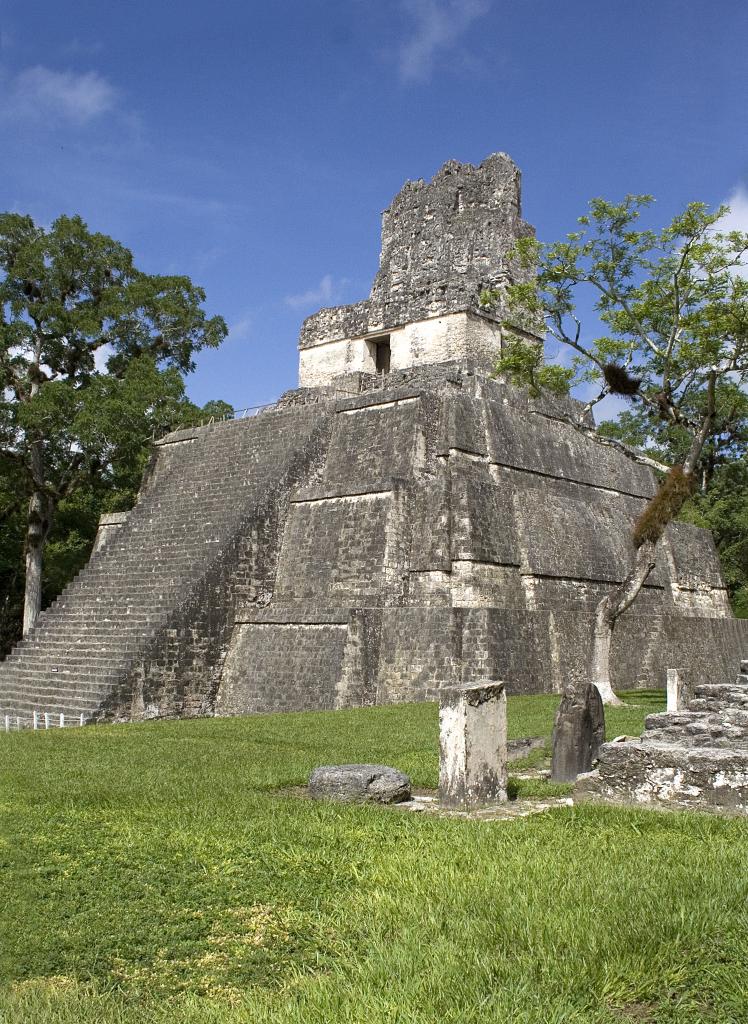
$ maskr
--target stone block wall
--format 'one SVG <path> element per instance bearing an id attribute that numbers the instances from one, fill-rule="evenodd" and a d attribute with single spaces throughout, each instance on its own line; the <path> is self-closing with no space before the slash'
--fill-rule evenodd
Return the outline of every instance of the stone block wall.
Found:
<path id="1" fill-rule="evenodd" d="M 477 166 L 448 161 L 430 181 L 407 182 L 383 215 L 380 265 L 368 299 L 354 304 L 321 310 L 303 322 L 300 337 L 300 386 L 313 387 L 328 384 L 337 376 L 354 372 L 373 372 L 375 365 L 374 342 L 384 335 L 389 336 L 392 370 L 468 358 L 489 373 L 502 349 L 501 306 L 488 310 L 479 303 L 482 290 L 495 289 L 499 294 L 508 283 L 527 279 L 527 272 L 511 253 L 516 241 L 534 232 L 521 217 L 520 172 L 507 154 L 496 153 Z M 528 343 L 538 343 L 538 338 L 528 334 Z"/>
<path id="2" fill-rule="evenodd" d="M 0 710 L 13 714 L 35 709 L 118 719 L 340 707 L 382 702 L 436 699 L 440 686 L 489 678 L 506 680 L 509 692 L 558 692 L 566 679 L 585 681 L 595 603 L 621 579 L 631 553 L 627 538 L 630 525 L 654 488 L 652 475 L 623 456 L 578 434 L 558 417 L 563 404 L 535 402 L 463 363 L 397 372 L 377 389 L 365 375 L 355 379 L 359 395 L 303 389 L 285 396 L 275 409 L 256 418 L 171 435 L 159 447 L 135 509 L 41 621 L 33 636 L 0 668 Z M 615 633 L 612 680 L 618 688 L 664 685 L 666 668 L 678 668 L 686 679 L 705 671 L 716 681 L 732 676 L 748 642 L 747 624 L 731 618 L 711 539 L 704 531 L 679 523 L 670 528 L 655 573 Z"/>
<path id="3" fill-rule="evenodd" d="M 273 601 L 263 615 L 281 616 L 275 631 L 281 647 L 290 643 L 298 626 L 301 647 L 305 618 L 314 607 L 315 654 L 294 663 L 294 683 L 277 687 L 271 672 L 263 682 L 248 662 L 246 632 L 242 645 L 251 700 L 242 704 L 241 671 L 231 662 L 231 708 L 249 710 L 341 706 L 437 698 L 440 686 L 490 678 L 507 679 L 510 692 L 559 692 L 566 679 L 585 679 L 590 651 L 592 616 L 596 603 L 621 577 L 632 551 L 627 539 L 631 524 L 654 488 L 653 475 L 612 450 L 580 436 L 558 418 L 559 405 L 533 403 L 504 385 L 453 368 L 435 380 L 432 366 L 421 382 L 413 369 L 392 379 L 392 387 L 336 402 L 329 449 L 315 489 L 294 495 L 283 540 Z M 618 627 L 614 651 L 614 683 L 620 688 L 663 686 L 666 669 L 686 657 L 729 676 L 748 633 L 729 616 L 722 581 L 714 574 L 712 540 L 677 524 L 643 594 Z M 683 585 L 699 589 L 700 604 L 684 598 Z M 320 670 L 326 662 L 330 681 L 320 697 Z"/>
<path id="4" fill-rule="evenodd" d="M 344 375 L 358 372 L 376 374 L 376 345 L 386 337 L 390 350 L 390 371 L 394 371 L 453 360 L 469 360 L 490 373 L 501 353 L 504 336 L 500 324 L 485 312 L 480 314 L 470 311 L 455 312 L 383 330 L 379 329 L 359 337 L 348 337 L 335 332 L 346 330 L 349 324 L 333 309 L 327 324 L 327 333 L 319 340 L 301 349 L 299 365 L 299 387 L 321 387 Z"/>

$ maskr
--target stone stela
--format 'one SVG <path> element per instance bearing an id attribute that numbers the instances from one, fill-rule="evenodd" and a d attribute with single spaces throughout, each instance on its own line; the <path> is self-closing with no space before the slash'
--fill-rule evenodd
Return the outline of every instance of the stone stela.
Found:
<path id="1" fill-rule="evenodd" d="M 468 810 L 507 801 L 507 701 L 504 682 L 489 682 L 471 685 L 441 688 L 439 718 L 440 753 L 439 802 L 446 807 Z"/>
<path id="2" fill-rule="evenodd" d="M 683 685 L 679 671 L 676 669 L 668 669 L 666 677 L 666 708 L 667 712 L 675 712 L 681 709 L 683 705 Z"/>
<path id="3" fill-rule="evenodd" d="M 552 755 L 551 780 L 555 782 L 574 782 L 580 774 L 589 772 L 598 757 L 600 749 L 605 740 L 605 721 L 603 701 L 597 688 L 592 682 L 577 687 L 569 686 L 562 696 L 555 718 L 552 741 Z"/>

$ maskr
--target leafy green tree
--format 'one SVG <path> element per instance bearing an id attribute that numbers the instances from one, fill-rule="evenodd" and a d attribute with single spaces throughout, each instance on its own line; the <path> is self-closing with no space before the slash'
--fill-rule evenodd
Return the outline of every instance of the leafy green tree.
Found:
<path id="1" fill-rule="evenodd" d="M 725 207 L 712 212 L 702 203 L 692 203 L 662 231 L 640 230 L 636 223 L 651 197 L 627 196 L 621 204 L 594 198 L 578 229 L 563 241 L 548 245 L 527 238 L 518 243 L 517 256 L 527 269 L 534 268 L 537 276 L 507 289 L 508 327 L 515 330 L 496 370 L 537 391 L 548 386 L 559 392 L 582 383 L 593 389 L 592 397 L 568 422 L 583 433 L 594 433 L 588 413 L 610 393 L 630 399 L 635 423 L 646 424 L 646 437 L 654 440 L 654 450 L 633 450 L 612 431 L 598 438 L 664 474 L 657 491 L 633 528 L 635 557 L 622 584 L 601 600 L 596 610 L 591 676 L 607 703 L 618 703 L 610 683 L 610 652 L 615 622 L 634 602 L 655 565 L 656 547 L 668 523 L 679 514 L 701 477 L 713 472 L 722 451 L 744 449 L 745 437 L 732 429 L 732 417 L 726 413 L 732 396 L 744 391 L 748 380 L 748 281 L 737 272 L 748 254 L 748 233 L 718 231 Z M 570 373 L 543 378 L 540 346 L 526 346 L 527 331 L 536 332 L 541 322 L 549 334 L 574 354 Z M 578 311 L 580 294 L 586 288 L 593 296 L 593 306 L 606 334 L 586 339 Z M 493 303 L 501 296 L 486 292 L 482 302 Z M 662 445 L 662 432 L 674 442 L 669 448 Z M 663 460 L 667 450 L 673 461 Z"/>
<path id="2" fill-rule="evenodd" d="M 737 461 L 725 463 L 717 468 L 708 491 L 696 493 L 683 508 L 680 518 L 712 531 L 720 556 L 723 574 L 735 614 L 739 617 L 748 618 L 748 462 L 744 457 Z"/>
<path id="3" fill-rule="evenodd" d="M 697 491 L 685 504 L 678 518 L 711 530 L 719 553 L 725 581 L 735 615 L 748 618 L 748 459 L 748 394 L 730 380 L 718 383 L 715 395 L 715 412 L 713 432 L 705 444 L 697 470 Z M 653 420 L 638 407 L 623 411 L 617 420 L 603 422 L 598 429 L 602 435 L 615 438 L 640 451 L 644 450 L 670 466 L 685 459 L 689 444 L 689 433 L 678 425 L 662 420 Z M 704 395 L 697 393 L 689 404 L 696 406 L 689 415 L 698 415 Z"/>
<path id="4" fill-rule="evenodd" d="M 148 275 L 135 268 L 132 255 L 123 245 L 102 234 L 90 232 L 80 217 L 59 217 L 47 231 L 29 217 L 8 213 L 0 215 L 0 379 L 3 385 L 0 406 L 0 461 L 12 470 L 28 504 L 25 520 L 24 634 L 33 626 L 41 606 L 43 554 L 61 503 L 87 480 L 97 480 L 111 463 L 112 451 L 124 443 L 115 416 L 107 415 L 132 385 L 126 371 L 138 358 L 148 356 L 155 364 L 185 373 L 193 369 L 193 354 L 204 346 L 218 346 L 228 332 L 222 317 L 207 318 L 202 306 L 206 295 L 185 276 Z"/>
<path id="5" fill-rule="evenodd" d="M 129 510 L 135 502 L 144 470 L 152 452 L 152 439 L 174 429 L 233 414 L 228 404 L 212 400 L 201 409 L 186 398 L 182 374 L 174 367 L 159 371 L 152 357 L 142 356 L 131 360 L 121 378 L 99 373 L 91 378 L 78 412 L 75 434 L 88 450 L 97 454 L 97 471 L 80 476 L 78 483 L 59 501 L 46 541 L 42 578 L 42 606 L 53 600 L 88 561 L 101 513 Z M 0 476 L 0 654 L 5 654 L 20 638 L 24 595 L 24 546 L 27 503 L 18 468 L 12 462 Z"/>
<path id="6" fill-rule="evenodd" d="M 703 495 L 707 492 L 718 469 L 743 458 L 748 450 L 748 393 L 730 379 L 717 382 L 714 399 L 714 415 L 711 432 L 704 445 L 697 466 L 697 478 L 694 482 Z M 691 437 L 688 428 L 665 418 L 653 418 L 643 406 L 635 405 L 621 413 L 617 419 L 601 423 L 597 431 L 605 437 L 616 438 L 638 451 L 646 451 L 661 462 L 672 465 L 685 459 L 691 443 Z M 702 390 L 686 396 L 683 410 L 690 421 L 695 421 L 703 415 L 706 395 Z"/>

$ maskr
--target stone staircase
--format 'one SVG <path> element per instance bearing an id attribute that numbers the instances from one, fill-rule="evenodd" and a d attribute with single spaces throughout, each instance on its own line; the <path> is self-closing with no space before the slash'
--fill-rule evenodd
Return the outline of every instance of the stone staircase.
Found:
<path id="1" fill-rule="evenodd" d="M 247 583 L 235 558 L 237 538 L 246 535 L 253 518 L 266 521 L 268 499 L 298 462 L 306 459 L 321 417 L 308 410 L 270 411 L 257 417 L 169 435 L 159 446 L 154 470 L 130 516 L 40 618 L 36 626 L 0 666 L 0 714 L 30 726 L 34 712 L 86 721 L 100 717 L 108 701 L 111 717 L 116 717 L 117 691 L 122 691 L 125 706 L 133 689 L 133 679 L 156 636 L 179 617 L 179 612 L 230 547 L 233 576 L 221 576 L 223 592 Z M 215 601 L 226 603 L 226 593 L 220 592 Z"/>
<path id="2" fill-rule="evenodd" d="M 603 744 L 596 771 L 578 777 L 574 799 L 592 799 L 622 803 L 748 814 L 748 660 L 743 660 L 735 684 L 703 684 L 695 686 L 693 695 L 683 710 L 654 714 L 647 717 L 641 738 Z"/>

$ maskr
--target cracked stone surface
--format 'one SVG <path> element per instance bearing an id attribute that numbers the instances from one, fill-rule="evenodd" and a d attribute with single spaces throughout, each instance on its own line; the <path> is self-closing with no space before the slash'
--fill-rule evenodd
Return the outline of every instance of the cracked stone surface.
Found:
<path id="1" fill-rule="evenodd" d="M 631 804 L 748 814 L 748 661 L 744 661 L 734 684 L 703 684 L 695 686 L 694 695 L 683 710 L 648 715 L 642 737 L 604 744 L 596 770 L 580 777 L 575 788 L 575 800 L 589 799 Z"/>
<path id="2" fill-rule="evenodd" d="M 387 804 L 398 803 L 408 800 L 411 795 L 411 783 L 407 775 L 390 766 L 367 764 L 351 764 L 347 765 L 322 766 L 314 770 L 309 779 L 308 790 L 309 796 L 314 799 L 330 799 L 349 803 L 362 802 Z"/>

